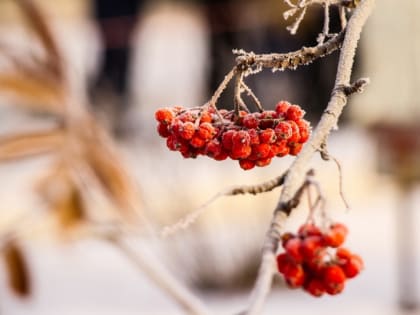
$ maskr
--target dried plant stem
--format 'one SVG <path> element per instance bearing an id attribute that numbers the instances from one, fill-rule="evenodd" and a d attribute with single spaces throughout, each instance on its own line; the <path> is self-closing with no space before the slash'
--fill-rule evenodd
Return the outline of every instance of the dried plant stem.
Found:
<path id="1" fill-rule="evenodd" d="M 206 315 L 210 314 L 202 302 L 191 292 L 183 285 L 165 268 L 161 262 L 143 248 L 139 247 L 135 250 L 129 245 L 127 241 L 123 239 L 118 235 L 108 235 L 105 239 L 113 245 L 130 260 L 134 263 L 134 265 L 147 275 L 156 285 L 171 297 L 185 310 L 187 314 L 196 315 Z"/>
<path id="2" fill-rule="evenodd" d="M 223 92 L 226 88 L 228 84 L 232 79 L 234 76 L 236 72 L 236 67 L 234 67 L 224 78 L 224 79 L 215 92 L 211 98 L 209 102 L 209 106 L 213 107 L 217 107 L 216 106 L 217 101 Z"/>
<path id="3" fill-rule="evenodd" d="M 279 186 L 283 184 L 286 173 L 285 173 L 273 179 L 258 185 L 252 185 L 236 186 L 217 193 L 213 196 L 206 202 L 196 209 L 172 225 L 164 227 L 162 231 L 162 236 L 166 237 L 175 233 L 180 230 L 185 229 L 195 222 L 208 206 L 214 202 L 218 199 L 223 196 L 232 196 L 242 194 L 251 194 L 255 195 L 261 193 L 268 192 Z"/>
<path id="4" fill-rule="evenodd" d="M 248 85 L 244 84 L 246 83 L 242 81 L 242 85 L 243 89 L 247 92 L 247 95 L 251 97 L 255 104 L 259 112 L 263 112 L 264 111 L 263 107 L 261 103 L 257 97 Z"/>
<path id="5" fill-rule="evenodd" d="M 276 270 L 275 265 L 275 256 L 278 246 L 280 236 L 283 230 L 284 223 L 288 216 L 287 212 L 283 211 L 284 204 L 293 199 L 296 192 L 303 183 L 308 166 L 309 161 L 325 141 L 331 131 L 337 124 L 338 119 L 347 101 L 347 96 L 342 89 L 334 89 L 330 100 L 327 107 L 308 144 L 307 144 L 291 166 L 286 176 L 284 187 L 282 191 L 269 228 L 263 248 L 262 259 L 257 279 L 254 288 L 252 292 L 249 306 L 245 313 L 249 315 L 260 314 L 268 294 L 270 290 L 273 276 Z M 355 53 L 359 38 L 363 27 L 374 6 L 375 0 L 363 0 L 355 10 L 348 23 L 339 60 L 335 84 L 336 87 L 349 85 Z"/>

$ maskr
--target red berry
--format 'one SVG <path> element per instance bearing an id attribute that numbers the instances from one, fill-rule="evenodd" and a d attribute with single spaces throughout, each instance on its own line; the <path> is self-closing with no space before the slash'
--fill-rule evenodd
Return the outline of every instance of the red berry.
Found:
<path id="1" fill-rule="evenodd" d="M 253 114 L 248 114 L 244 116 L 242 122 L 243 126 L 249 129 L 256 128 L 258 127 L 259 121 L 255 115 Z"/>
<path id="2" fill-rule="evenodd" d="M 285 253 L 284 253 L 277 255 L 276 259 L 277 263 L 277 267 L 279 272 L 283 274 L 286 273 L 289 268 L 295 264 L 289 255 Z"/>
<path id="3" fill-rule="evenodd" d="M 248 133 L 250 137 L 250 144 L 252 145 L 259 144 L 260 142 L 258 132 L 256 129 L 250 129 L 249 128 Z"/>
<path id="4" fill-rule="evenodd" d="M 180 122 L 176 124 L 175 124 L 173 130 L 174 128 L 174 132 L 180 136 L 182 138 L 186 140 L 190 140 L 194 135 L 195 131 L 195 125 L 191 122 L 186 122 L 184 123 Z"/>
<path id="5" fill-rule="evenodd" d="M 301 237 L 312 236 L 321 236 L 322 234 L 322 233 L 318 227 L 315 224 L 311 223 L 306 223 L 301 226 L 298 231 L 298 235 Z"/>
<path id="6" fill-rule="evenodd" d="M 267 157 L 267 158 L 256 160 L 256 166 L 261 167 L 263 167 L 269 165 L 271 162 L 272 158 Z"/>
<path id="7" fill-rule="evenodd" d="M 274 143 L 276 140 L 276 135 L 273 129 L 269 128 L 266 129 L 261 131 L 259 135 L 259 137 L 260 143 L 264 143 L 269 144 Z"/>
<path id="8" fill-rule="evenodd" d="M 297 123 L 299 130 L 300 138 L 299 143 L 303 143 L 307 141 L 310 135 L 310 126 L 308 121 L 301 119 L 295 122 Z"/>
<path id="9" fill-rule="evenodd" d="M 167 108 L 160 108 L 162 109 L 158 109 L 155 113 L 155 119 L 159 122 L 164 124 L 168 124 L 171 123 L 171 122 L 174 117 L 174 115 L 171 109 Z"/>
<path id="10" fill-rule="evenodd" d="M 295 288 L 299 287 L 303 285 L 305 281 L 305 272 L 301 264 L 296 264 L 294 265 L 289 265 L 284 274 L 287 283 L 291 288 Z"/>
<path id="11" fill-rule="evenodd" d="M 292 138 L 292 126 L 286 121 L 282 121 L 278 123 L 274 130 L 276 135 L 278 139 L 288 140 L 291 136 Z"/>
<path id="12" fill-rule="evenodd" d="M 194 135 L 189 142 L 192 147 L 197 148 L 201 148 L 205 146 L 206 142 L 204 139 L 197 134 L 194 134 Z"/>
<path id="13" fill-rule="evenodd" d="M 363 261 L 360 256 L 356 255 L 352 255 L 351 259 L 346 260 L 344 264 L 340 265 L 343 270 L 347 278 L 352 278 L 358 275 L 363 268 L 364 266 Z"/>
<path id="14" fill-rule="evenodd" d="M 231 152 L 230 153 L 230 157 L 235 160 L 240 159 L 246 159 L 250 155 L 252 150 L 250 145 L 245 145 L 239 144 L 241 145 L 234 145 Z"/>
<path id="15" fill-rule="evenodd" d="M 295 156 L 297 156 L 300 152 L 301 151 L 303 146 L 302 143 L 296 143 L 293 145 L 289 146 L 289 154 Z"/>
<path id="16" fill-rule="evenodd" d="M 294 144 L 299 142 L 300 141 L 300 137 L 299 128 L 295 121 L 290 120 L 288 121 L 287 121 L 291 127 L 292 131 L 292 134 L 290 138 L 288 138 L 288 141 L 289 145 L 294 145 Z"/>
<path id="17" fill-rule="evenodd" d="M 324 249 L 322 237 L 320 236 L 308 236 L 303 239 L 301 247 L 301 251 L 303 256 L 304 256 L 305 260 L 311 260 L 315 258 L 320 254 L 321 254 Z"/>
<path id="18" fill-rule="evenodd" d="M 347 227 L 343 224 L 339 223 L 336 223 L 331 225 L 329 231 L 327 231 L 324 235 L 324 240 L 326 245 L 332 247 L 338 247 L 343 244 L 347 236 L 348 232 L 348 231 Z"/>
<path id="19" fill-rule="evenodd" d="M 278 115 L 278 117 L 285 117 L 287 112 L 287 111 L 291 105 L 289 102 L 285 101 L 281 101 L 275 106 L 275 110 Z"/>
<path id="20" fill-rule="evenodd" d="M 201 112 L 200 123 L 202 123 L 206 122 L 211 123 L 212 119 L 212 116 L 210 112 L 208 111 L 203 111 Z"/>
<path id="21" fill-rule="evenodd" d="M 214 139 L 212 140 L 206 144 L 205 153 L 208 156 L 213 158 L 216 156 L 220 155 L 222 150 L 222 146 L 218 139 Z"/>
<path id="22" fill-rule="evenodd" d="M 296 263 L 300 263 L 303 261 L 303 257 L 301 251 L 302 240 L 298 237 L 294 237 L 294 238 L 289 239 L 283 246 L 286 251 L 288 255 L 290 255 Z"/>
<path id="23" fill-rule="evenodd" d="M 326 267 L 324 271 L 323 279 L 323 283 L 325 287 L 327 293 L 333 295 L 340 293 L 344 288 L 344 284 L 346 279 L 346 276 L 343 270 L 337 265 L 331 265 L 327 267 Z"/>
<path id="24" fill-rule="evenodd" d="M 286 115 L 286 117 L 288 120 L 297 121 L 303 117 L 305 113 L 298 105 L 291 105 L 288 109 Z"/>
<path id="25" fill-rule="evenodd" d="M 325 292 L 325 288 L 323 283 L 320 279 L 314 278 L 313 278 L 306 283 L 304 287 L 305 291 L 316 297 L 318 297 L 322 296 Z"/>
<path id="26" fill-rule="evenodd" d="M 222 144 L 225 149 L 230 150 L 231 150 L 233 145 L 233 140 L 232 142 L 233 135 L 238 131 L 233 130 L 229 130 L 225 132 L 224 132 L 222 136 Z"/>
<path id="27" fill-rule="evenodd" d="M 281 141 L 283 142 L 278 142 L 275 144 L 273 146 L 274 153 L 276 153 L 276 156 L 281 157 L 285 156 L 290 153 L 290 149 L 287 145 L 287 142 L 285 141 Z"/>
<path id="28" fill-rule="evenodd" d="M 338 247 L 336 251 L 336 257 L 339 259 L 347 260 L 351 258 L 353 254 L 347 249 L 343 247 Z"/>
<path id="29" fill-rule="evenodd" d="M 248 146 L 250 145 L 250 136 L 247 131 L 243 130 L 239 130 L 241 131 L 238 131 L 232 135 L 232 141 L 234 148 L 235 146 L 239 147 Z"/>
<path id="30" fill-rule="evenodd" d="M 209 122 L 204 122 L 199 125 L 199 128 L 197 132 L 197 135 L 201 138 L 207 141 L 211 139 L 215 134 L 215 129 L 212 124 L 208 123 Z"/>
<path id="31" fill-rule="evenodd" d="M 284 247 L 287 241 L 293 238 L 297 237 L 294 233 L 288 232 L 287 232 L 283 234 L 282 233 L 281 238 L 282 246 Z"/>
<path id="32" fill-rule="evenodd" d="M 271 148 L 269 144 L 261 143 L 262 144 L 253 145 L 252 148 L 252 156 L 254 160 L 267 158 L 270 152 Z"/>
<path id="33" fill-rule="evenodd" d="M 168 125 L 163 123 L 158 123 L 157 128 L 158 134 L 162 137 L 167 138 L 171 133 L 168 128 Z"/>
<path id="34" fill-rule="evenodd" d="M 239 161 L 240 167 L 245 170 L 249 170 L 255 167 L 255 161 L 252 161 L 248 159 L 242 159 L 240 160 Z"/>

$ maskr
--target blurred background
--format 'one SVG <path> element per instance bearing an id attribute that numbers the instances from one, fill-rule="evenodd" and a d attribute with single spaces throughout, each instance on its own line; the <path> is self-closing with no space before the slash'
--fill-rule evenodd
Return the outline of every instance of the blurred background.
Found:
<path id="1" fill-rule="evenodd" d="M 192 107 L 204 104 L 235 62 L 231 50 L 237 47 L 258 53 L 285 52 L 316 44 L 316 37 L 322 29 L 323 11 L 321 7 L 311 7 L 297 34 L 293 37 L 285 29 L 291 21 L 284 21 L 282 14 L 287 7 L 281 0 L 182 1 L 38 0 L 58 41 L 72 77 L 83 92 L 95 117 L 107 128 L 119 147 L 127 168 L 138 184 L 145 211 L 157 229 L 170 224 L 202 204 L 221 189 L 234 185 L 257 184 L 282 174 L 294 159 L 287 157 L 273 161 L 270 166 L 245 172 L 233 161 L 215 162 L 203 157 L 185 161 L 179 154 L 169 151 L 155 129 L 154 112 L 161 107 L 177 105 Z M 348 225 L 350 234 L 346 245 L 364 258 L 366 267 L 361 276 L 349 282 L 342 295 L 315 299 L 298 290 L 287 290 L 281 279 L 277 279 L 265 309 L 267 314 L 289 313 L 296 314 L 420 314 L 420 234 L 417 229 L 420 219 L 420 107 L 417 90 L 420 85 L 420 23 L 417 18 L 420 4 L 417 0 L 402 1 L 380 0 L 363 33 L 352 79 L 369 76 L 371 83 L 363 94 L 352 96 L 340 122 L 340 127 L 329 139 L 329 152 L 341 162 L 344 193 L 352 209 L 346 210 L 339 193 L 339 173 L 335 164 L 316 157 L 311 162 L 327 199 L 327 211 L 332 218 Z M 182 310 L 119 252 L 101 241 L 58 236 L 47 222 L 38 222 L 35 218 L 21 242 L 32 278 L 32 294 L 24 299 L 17 298 L 7 289 L 7 275 L 4 265 L 0 274 L 0 314 L 182 314 Z M 138 241 L 157 256 L 180 279 L 190 286 L 216 314 L 233 314 L 245 306 L 257 272 L 263 239 L 279 196 L 279 189 L 257 196 L 224 197 L 214 202 L 190 228 L 157 242 L 145 236 Z M 266 109 L 272 109 L 277 101 L 284 99 L 302 106 L 313 123 L 318 120 L 328 100 L 334 82 L 338 52 L 295 71 L 273 73 L 268 70 L 246 79 Z M 49 165 L 49 160 L 40 158 L 17 163 L 0 163 L 0 229 L 6 230 L 30 210 L 36 215 L 40 207 L 34 189 L 34 181 Z M 25 27 L 14 0 L 0 0 L 0 44 L 12 47 L 17 56 L 24 56 L 38 49 Z M 43 124 L 43 116 L 22 112 L 5 97 L 0 96 L 0 136 L 14 130 L 30 129 Z M 286 228 L 293 232 L 307 217 L 307 208 L 304 202 L 290 217 Z M 232 108 L 232 92 L 229 88 L 219 101 L 220 107 Z M 332 32 L 339 31 L 337 12 L 331 8 Z"/>

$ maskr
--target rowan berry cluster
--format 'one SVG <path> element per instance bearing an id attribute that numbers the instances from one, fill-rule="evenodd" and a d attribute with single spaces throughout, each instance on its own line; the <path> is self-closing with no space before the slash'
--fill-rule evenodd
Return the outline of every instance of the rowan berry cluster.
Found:
<path id="1" fill-rule="evenodd" d="M 304 111 L 297 105 L 293 105 L 285 101 L 281 101 L 276 105 L 275 110 L 270 110 L 254 113 L 250 113 L 243 111 L 235 112 L 222 109 L 218 110 L 212 107 L 205 107 L 189 109 L 180 106 L 158 109 L 154 115 L 158 123 L 157 128 L 159 135 L 165 138 L 167 146 L 170 150 L 178 151 L 186 158 L 194 158 L 199 155 L 204 155 L 219 161 L 228 158 L 239 161 L 240 167 L 246 171 L 256 166 L 264 166 L 269 165 L 273 157 L 282 157 L 286 155 L 297 155 L 310 135 L 310 127 L 309 122 L 303 119 Z"/>
<path id="2" fill-rule="evenodd" d="M 317 297 L 321 296 L 325 293 L 332 295 L 340 294 L 344 289 L 346 280 L 357 276 L 363 268 L 363 262 L 360 256 L 352 253 L 347 248 L 339 247 L 343 244 L 348 233 L 347 227 L 340 223 L 331 224 L 327 231 L 322 232 L 321 229 L 312 223 L 307 223 L 300 227 L 297 234 L 289 233 L 285 233 L 282 237 L 282 245 L 285 251 L 277 256 L 277 266 L 279 271 L 284 277 L 289 287 L 294 288 L 300 288 L 312 295 Z"/>

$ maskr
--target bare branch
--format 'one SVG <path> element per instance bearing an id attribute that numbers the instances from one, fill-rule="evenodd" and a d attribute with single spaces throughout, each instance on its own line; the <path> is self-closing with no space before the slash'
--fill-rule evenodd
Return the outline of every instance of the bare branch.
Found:
<path id="1" fill-rule="evenodd" d="M 307 65 L 319 58 L 323 57 L 332 53 L 341 47 L 345 32 L 344 30 L 330 39 L 322 45 L 311 47 L 303 47 L 302 49 L 292 52 L 286 53 L 256 54 L 252 52 L 246 52 L 241 50 L 235 52 L 238 56 L 236 59 L 237 66 L 248 68 L 271 68 L 276 70 L 295 69 L 299 66 L 303 65 Z"/>
<path id="2" fill-rule="evenodd" d="M 347 96 L 344 91 L 335 88 L 327 107 L 309 142 L 303 149 L 299 156 L 297 157 L 287 173 L 284 185 L 280 198 L 264 243 L 262 259 L 257 279 L 253 290 L 251 296 L 249 307 L 245 313 L 249 315 L 260 314 L 271 287 L 272 279 L 275 272 L 275 258 L 280 236 L 282 232 L 284 223 L 287 217 L 287 212 L 281 210 L 288 201 L 292 200 L 304 180 L 307 167 L 310 160 L 317 151 L 328 136 L 331 131 L 336 125 L 339 117 L 347 101 Z M 355 52 L 362 29 L 373 8 L 375 0 L 363 0 L 356 9 L 350 19 L 347 28 L 339 61 L 336 78 L 335 87 L 350 85 L 349 84 L 354 58 Z"/>

